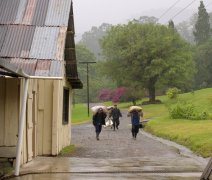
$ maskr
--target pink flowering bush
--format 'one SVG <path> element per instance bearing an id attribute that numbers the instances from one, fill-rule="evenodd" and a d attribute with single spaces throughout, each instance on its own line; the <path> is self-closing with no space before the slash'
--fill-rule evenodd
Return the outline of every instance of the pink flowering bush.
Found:
<path id="1" fill-rule="evenodd" d="M 108 89 L 102 89 L 99 93 L 98 98 L 99 100 L 104 101 L 110 101 L 111 100 L 112 90 Z"/>
<path id="2" fill-rule="evenodd" d="M 116 89 L 115 88 L 114 93 L 111 100 L 112 100 L 113 104 L 114 103 L 120 102 L 122 97 L 124 96 L 126 92 L 126 88 L 122 87 L 120 87 Z"/>
<path id="3" fill-rule="evenodd" d="M 125 95 L 126 91 L 126 88 L 122 87 L 120 87 L 114 90 L 107 89 L 103 89 L 99 92 L 98 99 L 102 101 L 112 101 L 113 103 L 117 103 L 121 101 L 121 98 Z"/>

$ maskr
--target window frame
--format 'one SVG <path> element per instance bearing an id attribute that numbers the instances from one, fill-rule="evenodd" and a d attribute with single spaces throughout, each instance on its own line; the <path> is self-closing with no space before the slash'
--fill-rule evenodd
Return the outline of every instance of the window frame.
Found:
<path id="1" fill-rule="evenodd" d="M 62 124 L 65 125 L 69 124 L 69 107 L 70 101 L 69 103 L 70 95 L 70 89 L 66 87 L 64 87 L 63 90 L 63 102 L 62 117 Z"/>

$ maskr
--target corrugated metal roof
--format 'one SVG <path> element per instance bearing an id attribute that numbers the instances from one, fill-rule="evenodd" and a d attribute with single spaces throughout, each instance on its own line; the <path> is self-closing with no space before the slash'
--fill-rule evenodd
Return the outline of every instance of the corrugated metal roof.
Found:
<path id="1" fill-rule="evenodd" d="M 17 68 L 20 68 L 26 73 L 30 76 L 43 77 L 62 77 L 64 76 L 63 71 L 64 63 L 63 61 L 59 61 L 53 60 L 54 61 L 48 60 L 44 60 L 30 59 L 13 58 L 0 58 L 0 62 L 2 59 L 5 61 L 13 65 Z M 2 72 L 7 72 L 4 70 L 2 70 Z"/>
<path id="2" fill-rule="evenodd" d="M 22 24 L 32 25 L 31 24 L 35 11 L 37 0 L 28 0 L 28 1 L 25 11 L 22 22 Z"/>
<path id="3" fill-rule="evenodd" d="M 35 74 L 36 67 L 37 63 L 37 60 L 31 60 L 16 58 L 12 58 L 9 62 L 14 65 L 15 65 L 19 68 L 21 68 L 25 71 L 24 72 L 31 76 L 34 76 Z"/>
<path id="4" fill-rule="evenodd" d="M 70 11 L 71 4 L 71 0 L 0 0 L 0 24 L 23 24 L 27 25 L 46 26 L 57 26 L 55 27 L 64 26 L 68 26 L 69 15 Z"/>
<path id="5" fill-rule="evenodd" d="M 0 54 L 1 57 L 28 57 L 34 33 L 35 27 L 31 26 L 11 25 L 8 28 L 8 30 L 1 49 Z"/>
<path id="6" fill-rule="evenodd" d="M 5 39 L 5 37 L 7 30 L 8 27 L 6 26 L 0 26 L 0 51 L 1 49 Z"/>
<path id="7" fill-rule="evenodd" d="M 14 23 L 18 8 L 20 1 L 21 0 L 1 0 L 0 3 L 0 24 L 9 24 Z"/>
<path id="8" fill-rule="evenodd" d="M 46 19 L 45 24 L 47 26 L 68 26 L 68 22 L 70 9 L 71 5 L 71 0 L 50 0 Z"/>
<path id="9" fill-rule="evenodd" d="M 19 5 L 16 16 L 15 21 L 14 23 L 17 24 L 21 24 L 25 11 L 28 1 L 29 0 L 21 0 L 19 4 Z"/>
<path id="10" fill-rule="evenodd" d="M 51 61 L 47 60 L 38 60 L 35 73 L 35 76 L 49 76 L 49 72 L 51 64 Z"/>
<path id="11" fill-rule="evenodd" d="M 34 25 L 40 26 L 44 26 L 47 13 L 49 2 L 49 0 L 37 0 L 37 3 L 34 15 L 33 20 L 31 24 Z"/>
<path id="12" fill-rule="evenodd" d="M 49 75 L 53 77 L 63 77 L 64 75 L 63 71 L 65 70 L 63 70 L 64 64 L 64 62 L 62 61 L 52 61 L 51 63 Z"/>
<path id="13" fill-rule="evenodd" d="M 70 24 L 71 22 L 70 28 L 74 33 L 73 18 L 70 14 L 74 15 L 71 8 L 71 0 L 0 0 L 0 61 L 3 59 L 19 68 L 23 68 L 24 71 L 31 76 L 58 77 L 64 77 L 64 51 L 69 17 L 71 17 Z M 76 76 L 76 64 L 69 67 L 68 71 L 72 71 L 71 75 Z M 72 40 L 72 45 L 74 45 L 74 41 Z"/>
<path id="14" fill-rule="evenodd" d="M 35 33 L 34 36 L 30 53 L 30 58 L 47 59 L 56 59 L 57 41 L 59 34 L 59 28 L 57 27 L 36 27 Z"/>
<path id="15" fill-rule="evenodd" d="M 64 53 L 65 45 L 66 37 L 67 27 L 63 27 L 59 28 L 59 33 L 57 41 L 57 46 L 56 55 L 56 59 L 61 60 L 65 59 L 64 58 Z"/>

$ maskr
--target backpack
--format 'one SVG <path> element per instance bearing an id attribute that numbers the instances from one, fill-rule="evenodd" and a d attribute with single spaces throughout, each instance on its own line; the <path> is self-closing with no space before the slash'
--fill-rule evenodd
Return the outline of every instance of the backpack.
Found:
<path id="1" fill-rule="evenodd" d="M 140 121 L 140 117 L 138 112 L 136 111 L 134 112 L 132 112 L 132 124 L 137 125 L 139 125 Z"/>
<path id="2" fill-rule="evenodd" d="M 120 115 L 120 113 L 119 109 L 113 109 L 112 112 L 112 116 L 114 119 L 118 119 Z"/>

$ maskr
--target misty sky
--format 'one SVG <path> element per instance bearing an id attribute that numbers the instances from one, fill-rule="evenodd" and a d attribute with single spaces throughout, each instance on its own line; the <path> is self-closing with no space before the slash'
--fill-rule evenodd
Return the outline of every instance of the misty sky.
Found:
<path id="1" fill-rule="evenodd" d="M 74 11 L 75 27 L 76 35 L 81 34 L 86 31 L 90 30 L 92 26 L 100 26 L 103 22 L 113 24 L 123 23 L 127 22 L 127 20 L 139 17 L 144 15 L 160 17 L 170 6 L 174 4 L 178 0 L 73 0 Z M 178 4 L 163 17 L 161 18 L 160 22 L 165 23 L 169 21 L 171 17 L 172 17 L 176 14 L 183 8 L 193 1 L 191 0 L 181 0 Z M 197 12 L 199 4 L 199 0 L 196 0 L 190 7 L 174 19 L 174 21 L 178 22 L 182 19 L 186 19 L 190 17 L 193 12 Z M 212 9 L 212 0 L 204 0 L 203 2 L 207 6 L 207 10 L 209 13 Z"/>

